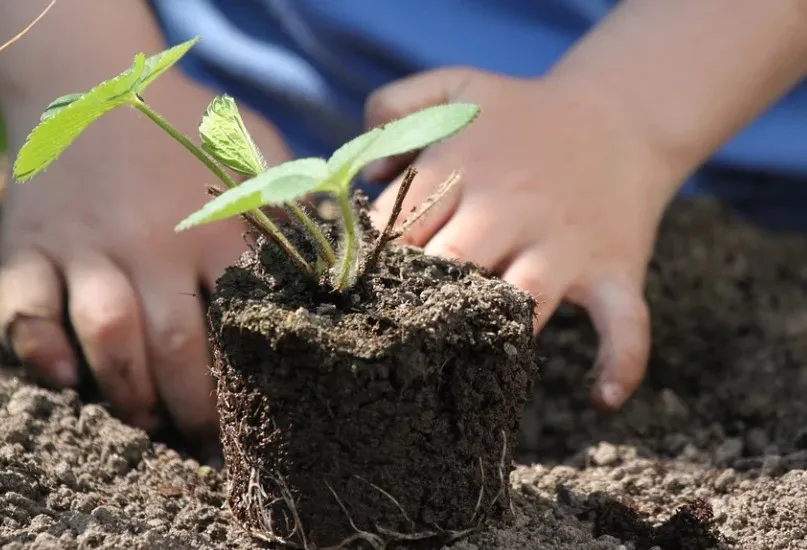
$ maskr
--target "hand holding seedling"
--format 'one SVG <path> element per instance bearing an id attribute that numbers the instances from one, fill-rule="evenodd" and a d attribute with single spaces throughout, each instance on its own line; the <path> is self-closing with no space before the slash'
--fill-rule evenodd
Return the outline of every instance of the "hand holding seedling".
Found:
<path id="1" fill-rule="evenodd" d="M 424 199 L 454 166 L 462 168 L 462 179 L 434 210 L 403 237 L 408 242 L 426 247 L 426 252 L 474 262 L 498 272 L 504 279 L 536 295 L 538 307 L 535 329 L 539 331 L 563 298 L 587 309 L 602 339 L 597 360 L 600 373 L 594 401 L 606 408 L 617 408 L 641 380 L 645 367 L 649 342 L 648 309 L 643 297 L 644 274 L 658 220 L 673 190 L 667 172 L 629 121 L 613 108 L 559 79 L 519 80 L 471 70 L 440 70 L 401 81 L 377 92 L 367 105 L 367 124 L 371 127 L 428 105 L 445 101 L 469 101 L 481 105 L 481 117 L 460 135 L 423 153 L 414 163 L 419 173 L 405 202 L 405 213 Z M 388 217 L 398 184 L 386 189 L 376 204 L 379 223 Z M 396 170 L 394 163 L 374 167 L 376 179 L 392 175 Z"/>
<path id="2" fill-rule="evenodd" d="M 166 168 L 149 139 L 136 132 L 135 139 L 122 142 L 125 147 L 108 149 L 96 141 L 92 153 L 108 151 L 111 157 L 92 166 L 110 179 L 150 176 L 141 188 L 133 184 L 115 188 L 107 211 L 83 211 L 84 201 L 62 188 L 45 195 L 46 211 L 50 201 L 77 202 L 66 225 L 56 226 L 66 238 L 56 238 L 40 226 L 15 243 L 0 275 L 0 289 L 14 298 L 3 305 L 0 318 L 15 353 L 47 380 L 57 385 L 75 386 L 77 357 L 59 320 L 66 312 L 101 389 L 121 417 L 146 429 L 152 426 L 159 397 L 186 432 L 198 436 L 217 423 L 209 411 L 210 381 L 205 370 L 204 326 L 199 304 L 179 289 L 212 288 L 214 275 L 200 281 L 195 257 L 205 245 L 230 262 L 227 225 L 217 224 L 212 231 L 195 232 L 196 240 L 176 239 L 165 223 L 176 206 L 192 207 L 204 189 L 201 174 L 186 181 L 199 186 L 196 194 L 179 185 L 153 189 L 154 182 L 161 183 L 160 172 L 136 169 L 129 174 L 114 173 L 134 160 Z M 226 95 L 212 99 L 201 119 L 199 147 L 155 111 L 143 98 L 144 92 L 197 42 L 196 38 L 148 58 L 138 53 L 128 70 L 84 93 L 72 93 L 51 102 L 15 158 L 13 175 L 21 183 L 43 172 L 89 128 L 110 112 L 125 106 L 138 110 L 190 153 L 179 166 L 183 177 L 195 176 L 199 167 L 206 167 L 219 184 L 212 200 L 176 225 L 177 232 L 242 216 L 257 230 L 281 249 L 300 274 L 336 293 L 350 290 L 362 274 L 372 268 L 385 233 L 369 248 L 352 199 L 351 183 L 359 171 L 373 161 L 416 150 L 450 136 L 475 119 L 479 107 L 466 103 L 429 108 L 368 132 L 343 145 L 328 159 L 304 158 L 269 167 L 234 101 Z M 298 202 L 314 191 L 333 196 L 341 212 L 338 242 L 327 237 L 324 229 Z M 311 257 L 294 246 L 262 207 L 282 207 L 309 237 L 315 256 Z M 152 205 L 153 210 L 134 217 L 127 207 L 138 203 L 138 194 L 151 192 L 172 200 Z M 95 241 L 97 230 L 106 226 L 123 233 L 123 241 L 105 235 L 105 256 L 84 248 Z M 67 279 L 68 312 L 60 311 L 59 274 Z M 36 215 L 42 195 L 30 195 L 22 215 Z M 83 186 L 99 200 L 109 191 Z M 113 323 L 98 323 L 92 312 L 108 319 L 111 308 Z M 135 290 L 124 275 L 132 273 L 140 286 Z M 171 253 L 157 265 L 152 262 L 161 251 Z M 25 284 L 29 277 L 41 281 L 33 290 Z M 166 281 L 177 284 L 172 295 L 166 293 Z M 26 193 L 21 193 L 11 204 L 25 203 Z M 143 243 L 157 244 L 156 249 L 142 250 Z M 107 173 L 102 170 L 111 159 L 114 169 Z M 250 178 L 239 185 L 232 175 Z M 178 271 L 165 271 L 172 264 Z M 215 265 L 217 275 L 224 265 Z"/>
<path id="3" fill-rule="evenodd" d="M 660 215 L 680 184 L 733 136 L 807 75 L 807 12 L 804 0 L 763 4 L 749 0 L 653 2 L 625 0 L 579 42 L 541 79 L 520 80 L 474 71 L 440 70 L 405 80 L 377 93 L 368 106 L 369 125 L 448 99 L 479 103 L 483 113 L 475 124 L 454 139 L 427 151 L 417 162 L 420 174 L 406 202 L 410 206 L 423 198 L 449 168 L 462 167 L 462 183 L 438 211 L 409 233 L 410 242 L 427 245 L 427 251 L 472 260 L 494 269 L 510 281 L 533 292 L 540 299 L 538 329 L 563 298 L 587 309 L 600 336 L 598 379 L 593 400 L 609 409 L 619 406 L 635 388 L 646 368 L 649 336 L 647 308 L 642 295 L 645 268 Z M 381 219 L 389 211 L 395 188 L 388 190 L 377 205 Z"/>
<path id="4" fill-rule="evenodd" d="M 438 71 L 406 80 L 379 92 L 369 104 L 368 119 L 371 126 L 449 99 L 479 103 L 485 113 L 468 131 L 423 153 L 417 163 L 420 173 L 405 204 L 404 215 L 454 169 L 462 169 L 462 180 L 406 237 L 412 242 L 426 244 L 429 251 L 485 264 L 539 297 L 539 329 L 563 297 L 588 309 L 601 336 L 600 380 L 593 397 L 602 405 L 618 406 L 642 376 L 648 348 L 647 311 L 641 295 L 644 268 L 660 214 L 678 183 L 739 129 L 806 74 L 802 3 L 718 2 L 647 2 L 627 0 L 542 80 L 521 80 L 472 71 Z M 373 154 L 372 141 L 353 143 L 334 159 L 306 159 L 268 171 L 260 159 L 228 155 L 226 140 L 211 140 L 201 152 L 140 99 L 140 89 L 150 84 L 154 61 L 140 58 L 126 74 L 82 101 L 70 96 L 54 103 L 43 128 L 14 166 L 17 179 L 29 178 L 49 164 L 89 124 L 118 106 L 136 107 L 195 155 L 194 159 L 132 123 L 123 128 L 116 113 L 102 119 L 39 187 L 13 186 L 6 196 L 1 246 L 0 319 L 18 353 L 41 374 L 55 378 L 61 367 L 69 383 L 76 361 L 61 320 L 67 318 L 108 397 L 128 420 L 147 424 L 157 393 L 188 432 L 212 423 L 208 383 L 201 383 L 204 340 L 199 302 L 188 296 L 199 286 L 207 286 L 242 246 L 232 216 L 243 215 L 285 249 L 304 277 L 314 275 L 335 289 L 349 287 L 361 273 L 363 256 L 343 186 L 366 161 L 420 148 L 440 139 L 439 133 Z M 76 70 L 62 70 L 74 58 L 97 57 L 99 43 L 107 54 L 125 46 L 121 25 L 154 29 L 146 10 L 138 3 L 112 6 L 88 2 L 58 11 L 48 32 L 82 27 L 88 11 L 106 21 L 83 31 L 97 33 L 69 54 L 37 57 L 58 60 L 31 64 L 25 55 L 3 59 L 4 101 L 28 81 L 22 105 L 8 110 L 13 152 L 19 147 L 41 85 L 51 81 L 50 69 L 69 79 Z M 339 242 L 323 244 L 320 233 L 293 201 L 308 191 L 325 191 L 338 200 L 343 216 Z M 316 258 L 299 258 L 256 207 L 279 204 L 306 229 L 317 252 Z M 171 81 L 177 95 L 166 94 L 154 103 L 180 123 L 198 119 L 200 91 L 178 78 Z M 285 151 L 272 132 L 248 122 L 270 165 L 284 159 Z M 212 181 L 225 193 L 182 222 L 183 229 L 215 220 L 223 222 L 172 235 L 174 224 L 202 203 L 201 192 Z M 240 136 L 240 153 L 253 151 L 225 97 L 208 114 L 229 119 L 228 137 Z M 397 190 L 395 185 L 378 202 L 378 224 L 384 223 Z M 253 178 L 239 188 L 222 167 Z M 142 40 L 157 43 L 156 31 Z"/>

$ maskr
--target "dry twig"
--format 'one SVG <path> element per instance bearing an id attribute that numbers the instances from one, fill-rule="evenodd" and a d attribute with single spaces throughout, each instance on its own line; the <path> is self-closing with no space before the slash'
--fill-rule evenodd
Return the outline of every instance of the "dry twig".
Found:
<path id="1" fill-rule="evenodd" d="M 49 4 L 32 22 L 16 35 L 6 42 L 0 46 L 0 52 L 4 51 L 7 48 L 16 42 L 28 33 L 51 9 L 55 4 L 57 0 L 52 0 Z"/>

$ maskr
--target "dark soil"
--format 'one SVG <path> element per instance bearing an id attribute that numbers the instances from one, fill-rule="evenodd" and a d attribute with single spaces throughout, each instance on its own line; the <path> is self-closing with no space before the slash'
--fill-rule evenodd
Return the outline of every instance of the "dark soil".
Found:
<path id="1" fill-rule="evenodd" d="M 452 550 L 627 550 L 662 544 L 664 549 L 705 548 L 719 536 L 718 548 L 807 550 L 807 265 L 807 236 L 765 232 L 738 221 L 714 204 L 681 202 L 671 210 L 665 221 L 649 278 L 647 292 L 653 314 L 654 345 L 650 372 L 644 384 L 622 411 L 613 415 L 597 414 L 588 405 L 587 375 L 596 350 L 594 336 L 583 314 L 566 308 L 557 314 L 539 339 L 540 374 L 522 420 L 516 470 L 509 476 L 514 518 L 511 526 L 486 529 L 452 545 Z M 82 406 L 71 392 L 55 393 L 36 388 L 10 371 L 0 376 L 0 547 L 14 549 L 130 548 L 134 549 L 263 548 L 239 528 L 226 508 L 225 474 L 197 465 L 115 421 L 97 405 Z"/>
<path id="2" fill-rule="evenodd" d="M 380 542 L 432 539 L 432 547 L 488 520 L 509 520 L 509 478 L 520 418 L 536 368 L 532 328 L 534 301 L 530 296 L 468 265 L 460 266 L 411 248 L 389 247 L 357 286 L 346 294 L 329 293 L 303 279 L 273 245 L 248 253 L 220 279 L 210 310 L 225 458 L 232 484 L 231 507 L 237 518 L 252 531 L 317 547 L 340 546 L 343 541 L 357 538 Z"/>

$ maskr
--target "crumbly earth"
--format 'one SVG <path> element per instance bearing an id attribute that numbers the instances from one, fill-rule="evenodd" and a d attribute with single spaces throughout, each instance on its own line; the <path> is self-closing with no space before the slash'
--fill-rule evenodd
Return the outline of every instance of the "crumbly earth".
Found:
<path id="1" fill-rule="evenodd" d="M 220 278 L 209 309 L 219 412 L 232 497 L 228 502 L 236 518 L 256 533 L 320 547 L 338 546 L 359 536 L 382 544 L 399 540 L 429 540 L 431 549 L 486 520 L 510 520 L 509 475 L 522 412 L 537 370 L 532 325 L 535 302 L 528 294 L 493 277 L 484 276 L 473 264 L 458 265 L 411 247 L 389 247 L 350 292 L 328 292 L 303 280 L 273 245 L 249 251 Z"/>
<path id="2" fill-rule="evenodd" d="M 807 259 L 807 237 L 754 229 L 707 202 L 677 204 L 666 218 L 648 282 L 655 340 L 650 372 L 641 389 L 622 411 L 613 415 L 596 414 L 587 406 L 587 373 L 595 352 L 595 339 L 584 316 L 571 310 L 559 311 L 539 340 L 542 370 L 521 425 L 520 466 L 510 475 L 516 524 L 506 529 L 483 531 L 453 545 L 453 550 L 698 549 L 712 546 L 743 549 L 807 549 Z M 225 505 L 225 474 L 188 460 L 110 418 L 99 405 L 82 406 L 71 392 L 54 393 L 36 388 L 9 370 L 0 379 L 0 548 L 177 548 L 262 548 L 234 525 Z"/>

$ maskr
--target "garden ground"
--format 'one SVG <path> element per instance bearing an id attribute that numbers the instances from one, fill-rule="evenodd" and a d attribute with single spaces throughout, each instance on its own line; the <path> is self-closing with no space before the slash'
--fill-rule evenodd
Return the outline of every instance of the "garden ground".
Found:
<path id="1" fill-rule="evenodd" d="M 676 204 L 665 219 L 648 280 L 648 297 L 652 308 L 654 340 L 650 372 L 640 390 L 621 412 L 611 415 L 596 414 L 587 404 L 588 376 L 597 343 L 584 315 L 569 309 L 559 310 L 536 344 L 542 371 L 523 419 L 517 469 L 512 474 L 515 522 L 510 528 L 483 531 L 453 545 L 454 550 L 677 548 L 807 549 L 807 236 L 768 233 L 743 223 L 710 202 Z M 7 548 L 247 549 L 261 547 L 234 525 L 224 503 L 226 487 L 224 473 L 199 464 L 115 420 L 98 404 L 83 404 L 74 392 L 55 393 L 33 386 L 17 369 L 0 370 L 0 546 Z"/>

